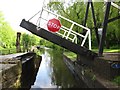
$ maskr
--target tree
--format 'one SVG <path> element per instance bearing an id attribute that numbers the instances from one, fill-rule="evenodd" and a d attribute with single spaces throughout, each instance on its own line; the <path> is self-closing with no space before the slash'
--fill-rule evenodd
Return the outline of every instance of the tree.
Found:
<path id="1" fill-rule="evenodd" d="M 15 46 L 15 33 L 11 27 L 5 20 L 3 16 L 2 12 L 0 12 L 0 46 L 4 48 L 13 48 L 11 47 Z"/>
<path id="2" fill-rule="evenodd" d="M 68 3 L 71 3 L 66 7 L 65 3 L 61 2 L 58 0 L 58 2 L 50 2 L 48 5 L 49 9 L 63 16 L 80 24 L 83 24 L 85 15 L 85 11 L 86 9 L 87 3 L 83 2 L 78 2 L 75 0 L 72 4 L 71 2 L 74 0 L 70 0 L 72 1 Z M 118 21 L 115 21 L 109 24 L 107 30 L 106 40 L 104 41 L 106 41 L 105 46 L 108 48 L 110 48 L 110 46 L 113 46 L 117 44 L 117 46 L 120 41 L 120 29 L 119 31 L 120 25 L 119 25 L 120 20 L 116 20 Z M 97 24 L 97 28 L 102 28 L 103 20 L 104 18 L 105 6 L 104 2 L 93 2 L 95 13 Z M 92 14 L 90 9 L 89 7 L 89 12 L 87 22 L 87 27 L 91 29 L 92 35 L 92 40 L 93 46 L 96 46 L 96 39 L 95 34 L 93 30 L 95 28 L 93 23 Z M 114 9 L 111 5 L 110 18 L 117 16 L 115 15 L 119 15 L 119 11 L 115 8 Z M 63 25 L 67 27 L 70 27 L 71 24 L 66 22 L 65 20 L 60 19 L 62 24 Z M 83 29 L 77 28 L 79 27 L 75 27 L 72 29 L 80 33 L 82 30 Z M 120 2 L 116 3 L 119 4 L 119 3 Z"/>
<path id="3" fill-rule="evenodd" d="M 31 46 L 38 45 L 40 44 L 40 38 L 34 35 L 31 35 L 24 33 L 22 35 L 22 41 L 23 51 L 27 50 L 28 51 L 30 47 L 31 49 Z"/>
<path id="4" fill-rule="evenodd" d="M 28 34 L 24 33 L 22 35 L 22 39 L 23 51 L 27 50 L 28 52 L 28 48 L 30 44 L 30 38 Z"/>
<path id="5" fill-rule="evenodd" d="M 40 40 L 41 38 L 35 35 L 30 35 L 31 40 L 30 38 L 31 42 L 31 46 L 35 45 L 39 45 L 40 44 Z"/>

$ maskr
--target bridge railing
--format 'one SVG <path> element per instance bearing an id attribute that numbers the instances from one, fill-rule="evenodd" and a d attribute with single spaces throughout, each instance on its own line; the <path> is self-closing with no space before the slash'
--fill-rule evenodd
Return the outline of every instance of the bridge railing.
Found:
<path id="1" fill-rule="evenodd" d="M 58 15 L 58 14 L 51 11 L 44 7 L 43 7 L 40 13 L 40 15 L 36 24 L 37 24 L 38 30 L 40 26 L 42 28 L 43 28 L 47 30 L 48 30 L 47 27 L 47 23 L 50 18 L 52 19 L 53 17 L 58 19 L 62 19 L 66 21 L 66 22 L 71 24 L 70 27 L 67 27 L 62 25 L 59 32 L 55 33 L 56 34 L 57 34 L 63 38 L 67 39 L 71 41 L 72 41 L 72 42 L 77 44 L 77 37 L 81 37 L 82 39 L 81 46 L 84 46 L 86 40 L 88 37 L 89 44 L 89 48 L 91 51 L 91 36 L 90 29 L 73 21 L 60 15 Z M 76 26 L 82 29 L 86 30 L 86 34 L 84 35 L 73 30 L 73 28 Z M 42 23 L 44 22 L 44 26 Z M 60 32 L 63 31 L 62 33 Z M 43 22 L 42 21 L 43 19 Z"/>

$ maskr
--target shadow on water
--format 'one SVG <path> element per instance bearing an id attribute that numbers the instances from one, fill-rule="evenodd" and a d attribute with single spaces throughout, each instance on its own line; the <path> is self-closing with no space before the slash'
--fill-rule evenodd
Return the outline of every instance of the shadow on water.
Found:
<path id="1" fill-rule="evenodd" d="M 38 70 L 41 62 L 41 57 L 39 56 L 33 56 L 35 57 L 25 63 L 22 64 L 22 68 L 21 81 L 21 86 L 19 87 L 22 87 L 18 89 L 25 88 L 25 90 L 29 90 L 31 87 L 31 85 L 33 85 L 35 81 Z M 24 61 L 24 57 L 23 60 L 21 61 Z"/>

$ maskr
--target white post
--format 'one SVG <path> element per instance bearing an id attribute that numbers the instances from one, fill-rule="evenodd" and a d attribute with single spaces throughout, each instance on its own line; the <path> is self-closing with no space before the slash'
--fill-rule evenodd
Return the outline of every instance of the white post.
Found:
<path id="1" fill-rule="evenodd" d="M 89 43 L 89 50 L 91 50 L 91 33 L 89 29 L 89 37 L 88 35 Z"/>
<path id="2" fill-rule="evenodd" d="M 67 40 L 71 32 L 74 25 L 74 23 L 73 23 L 70 28 L 68 33 L 66 37 Z"/>
<path id="3" fill-rule="evenodd" d="M 77 44 L 77 37 L 76 35 L 75 43 Z"/>
<path id="4" fill-rule="evenodd" d="M 88 37 L 89 32 L 87 31 L 85 36 L 82 42 L 81 46 L 83 46 L 85 42 L 87 37 Z"/>
<path id="5" fill-rule="evenodd" d="M 65 31 L 62 33 L 58 32 L 55 34 L 58 34 L 62 37 L 66 39 L 69 39 L 73 42 L 77 44 L 77 35 L 81 37 L 82 39 L 83 37 L 83 40 L 81 44 L 81 46 L 84 46 L 86 40 L 88 37 L 89 43 L 89 48 L 91 51 L 91 36 L 90 29 L 81 25 L 77 23 L 62 16 L 50 11 L 51 10 L 45 9 L 44 6 L 41 12 L 41 15 L 43 11 L 43 10 L 47 12 L 49 17 L 49 14 L 51 14 L 55 16 L 55 18 L 61 18 L 65 20 L 70 23 L 71 23 L 71 24 L 70 28 L 68 28 L 64 26 L 61 27 L 61 30 Z M 77 26 L 82 28 L 86 30 L 86 35 L 83 35 L 74 31 L 73 30 L 74 25 L 78 25 Z M 40 18 L 44 19 L 42 20 L 48 21 L 47 18 L 42 18 L 42 16 Z M 70 35 L 74 35 L 74 37 L 72 38 L 70 38 Z"/>

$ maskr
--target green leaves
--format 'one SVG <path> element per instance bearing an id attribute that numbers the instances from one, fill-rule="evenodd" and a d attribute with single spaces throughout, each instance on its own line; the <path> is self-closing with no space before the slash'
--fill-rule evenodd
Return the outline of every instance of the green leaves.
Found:
<path id="1" fill-rule="evenodd" d="M 57 13 L 63 16 L 80 24 L 83 24 L 85 16 L 86 9 L 87 5 L 87 3 L 82 2 L 78 2 L 75 0 L 75 1 L 71 0 L 71 2 L 67 2 L 71 4 L 67 4 L 70 6 L 65 7 L 66 3 L 56 2 L 50 2 L 48 8 L 49 6 L 51 10 L 54 11 L 59 12 Z M 108 24 L 107 32 L 106 41 L 108 43 L 112 46 L 120 43 L 117 42 L 120 42 L 120 20 L 117 20 L 113 22 Z M 95 14 L 97 26 L 97 28 L 102 28 L 102 26 L 104 18 L 105 11 L 106 7 L 104 2 L 93 2 L 93 3 Z M 93 19 L 91 9 L 91 7 L 89 7 L 89 12 L 86 26 L 91 29 L 92 34 L 92 43 L 93 41 L 92 45 L 95 46 L 97 45 L 96 40 L 95 33 L 92 29 L 94 29 L 95 28 L 93 23 Z M 110 15 L 109 14 L 109 19 L 115 17 L 119 15 L 119 13 L 118 9 L 115 8 L 111 6 Z M 67 27 L 70 27 L 71 25 L 71 23 L 69 23 L 64 20 L 60 19 L 62 24 L 63 25 Z M 73 29 L 78 32 L 83 31 L 79 28 L 75 27 Z M 116 4 L 120 4 L 119 2 Z M 73 1 L 72 5 L 71 3 Z"/>
<path id="2" fill-rule="evenodd" d="M 118 85 L 120 85 L 120 76 L 116 77 L 113 81 L 114 82 Z"/>
<path id="3" fill-rule="evenodd" d="M 22 33 L 22 41 L 23 51 L 27 50 L 27 52 L 30 44 L 31 39 L 30 41 L 30 36 L 28 34 L 24 33 L 23 35 Z"/>
<path id="4" fill-rule="evenodd" d="M 0 12 L 0 46 L 6 48 L 10 48 L 14 46 L 15 44 L 15 33 L 11 27 L 5 20 L 3 16 L 2 12 Z"/>
<path id="5" fill-rule="evenodd" d="M 22 38 L 21 41 L 23 42 L 21 42 L 24 48 L 27 48 L 35 45 L 39 45 L 40 41 L 40 38 L 34 35 L 30 35 L 25 33 L 22 34 Z"/>

